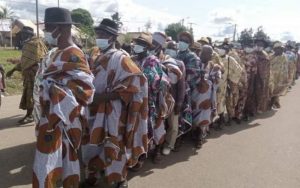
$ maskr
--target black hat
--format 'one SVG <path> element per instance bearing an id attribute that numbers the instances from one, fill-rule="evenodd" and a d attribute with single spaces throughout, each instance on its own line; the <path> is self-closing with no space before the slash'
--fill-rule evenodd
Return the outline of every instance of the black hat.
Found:
<path id="1" fill-rule="evenodd" d="M 33 28 L 26 26 L 24 26 L 21 31 L 21 32 L 30 34 L 34 35 L 34 31 Z"/>
<path id="2" fill-rule="evenodd" d="M 44 23 L 47 24 L 75 24 L 72 20 L 71 14 L 69 10 L 67 9 L 55 7 L 50 7 L 52 8 L 47 8 L 45 11 Z"/>
<path id="3" fill-rule="evenodd" d="M 108 32 L 114 35 L 118 35 L 118 24 L 112 20 L 107 18 L 103 19 L 99 26 L 98 26 L 94 28 L 96 31 L 99 30 L 103 30 Z"/>

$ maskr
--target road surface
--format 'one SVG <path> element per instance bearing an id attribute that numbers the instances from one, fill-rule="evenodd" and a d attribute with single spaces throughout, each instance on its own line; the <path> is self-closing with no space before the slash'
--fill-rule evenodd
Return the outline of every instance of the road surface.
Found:
<path id="1" fill-rule="evenodd" d="M 162 164 L 154 165 L 148 160 L 140 172 L 136 173 L 130 173 L 129 188 L 136 188 L 220 188 L 300 188 L 300 182 L 300 82 L 286 96 L 281 98 L 282 108 L 279 110 L 274 110 L 265 114 L 261 115 L 247 123 L 240 125 L 234 125 L 226 128 L 221 132 L 212 131 L 212 134 L 201 150 L 196 151 L 190 142 L 186 141 L 179 153 L 173 153 L 168 157 L 164 157 Z M 21 96 L 13 96 L 3 98 L 3 105 L 0 110 L 0 188 L 13 187 L 20 187 L 24 188 L 31 187 L 31 169 L 33 160 L 35 143 L 34 126 L 30 125 L 20 126 L 16 124 L 17 120 L 23 116 L 25 112 L 18 109 L 18 104 Z"/>

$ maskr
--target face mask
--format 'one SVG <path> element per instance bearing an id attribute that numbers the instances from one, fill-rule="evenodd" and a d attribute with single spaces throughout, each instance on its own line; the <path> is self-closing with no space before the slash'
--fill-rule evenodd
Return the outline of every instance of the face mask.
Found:
<path id="1" fill-rule="evenodd" d="M 55 39 L 52 35 L 57 29 L 56 29 L 52 32 L 45 32 L 44 34 L 45 40 L 46 40 L 48 44 L 55 46 L 57 46 L 58 42 L 58 38 L 60 37 L 60 33 Z"/>
<path id="2" fill-rule="evenodd" d="M 226 50 L 224 49 L 218 49 L 218 52 L 220 56 L 225 56 L 226 54 Z"/>
<path id="3" fill-rule="evenodd" d="M 248 54 L 253 52 L 253 48 L 246 47 L 245 49 L 244 49 L 247 54 L 248 52 Z"/>
<path id="4" fill-rule="evenodd" d="M 166 49 L 165 52 L 165 54 L 171 56 L 169 57 L 175 58 L 177 55 L 177 51 L 172 49 Z"/>
<path id="5" fill-rule="evenodd" d="M 139 54 L 143 52 L 144 52 L 144 47 L 139 45 L 134 45 L 134 46 L 133 50 L 135 54 Z"/>
<path id="6" fill-rule="evenodd" d="M 109 39 L 96 39 L 96 44 L 101 50 L 105 50 L 110 46 Z"/>
<path id="7" fill-rule="evenodd" d="M 150 52 L 149 50 L 149 55 L 156 55 L 156 54 L 155 50 L 151 50 Z"/>
<path id="8" fill-rule="evenodd" d="M 188 49 L 189 45 L 190 44 L 180 41 L 179 40 L 178 47 L 179 51 L 186 51 Z"/>

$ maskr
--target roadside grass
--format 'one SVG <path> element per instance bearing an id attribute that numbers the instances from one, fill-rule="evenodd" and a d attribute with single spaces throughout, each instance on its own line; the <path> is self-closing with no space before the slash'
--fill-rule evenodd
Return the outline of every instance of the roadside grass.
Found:
<path id="1" fill-rule="evenodd" d="M 21 94 L 22 92 L 22 83 L 23 85 L 22 77 L 21 73 L 16 71 L 11 78 L 6 78 L 6 92 L 8 95 L 12 95 Z M 7 49 L 0 49 L 0 63 L 4 68 L 5 72 L 8 73 L 6 72 L 10 70 L 16 65 L 10 64 L 12 63 L 5 61 L 9 58 L 20 58 L 21 56 L 21 51 L 17 50 Z"/>

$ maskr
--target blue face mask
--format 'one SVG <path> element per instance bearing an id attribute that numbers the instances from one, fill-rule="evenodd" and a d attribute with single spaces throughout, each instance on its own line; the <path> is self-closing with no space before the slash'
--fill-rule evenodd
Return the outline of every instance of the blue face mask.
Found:
<path id="1" fill-rule="evenodd" d="M 110 46 L 109 39 L 96 39 L 96 44 L 101 50 L 105 50 Z"/>
<path id="2" fill-rule="evenodd" d="M 171 56 L 169 57 L 175 58 L 177 55 L 177 51 L 173 49 L 166 49 L 165 52 L 165 54 Z"/>
<path id="3" fill-rule="evenodd" d="M 178 50 L 181 51 L 186 51 L 188 49 L 189 45 L 189 44 L 185 42 L 179 41 L 178 46 Z"/>

